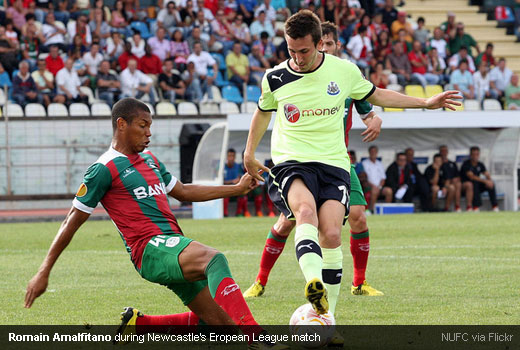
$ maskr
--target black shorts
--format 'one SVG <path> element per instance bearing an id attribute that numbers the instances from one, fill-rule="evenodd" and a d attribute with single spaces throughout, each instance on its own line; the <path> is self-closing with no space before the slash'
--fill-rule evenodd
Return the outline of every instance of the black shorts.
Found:
<path id="1" fill-rule="evenodd" d="M 268 190 L 270 198 L 276 207 L 289 219 L 294 220 L 294 216 L 288 204 L 288 192 L 292 183 L 296 178 L 300 178 L 313 195 L 318 210 L 326 200 L 336 200 L 342 203 L 345 207 L 345 212 L 344 225 L 348 217 L 350 201 L 350 174 L 344 169 L 316 162 L 307 162 L 303 163 L 295 161 L 288 161 L 274 166 L 271 170 L 268 180 Z"/>

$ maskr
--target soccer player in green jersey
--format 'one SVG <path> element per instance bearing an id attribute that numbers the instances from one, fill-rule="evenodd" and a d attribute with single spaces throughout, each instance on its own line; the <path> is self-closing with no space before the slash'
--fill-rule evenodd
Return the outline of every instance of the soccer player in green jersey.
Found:
<path id="1" fill-rule="evenodd" d="M 351 229 L 350 248 L 353 259 L 354 273 L 351 289 L 351 294 L 358 295 L 379 296 L 384 294 L 372 287 L 365 281 L 365 274 L 369 252 L 369 230 L 366 222 L 365 209 L 366 203 L 361 185 L 353 165 L 351 165 L 350 214 L 348 218 L 349 225 Z M 244 292 L 244 298 L 263 296 L 270 272 L 283 250 L 288 236 L 295 225 L 295 221 L 287 220 L 284 215 L 280 214 L 279 219 L 270 230 L 262 254 L 259 271 L 255 282 L 249 289 Z M 362 134 L 366 143 L 375 140 L 380 133 L 382 121 L 380 117 L 376 115 L 371 104 L 366 101 L 354 101 L 349 97 L 345 102 L 345 111 L 343 124 L 345 136 L 345 143 L 348 148 L 349 131 L 352 125 L 352 114 L 354 105 L 367 128 Z M 342 264 L 343 258 L 341 248 L 332 249 L 321 248 L 324 261 L 324 268 L 322 272 L 323 280 L 328 291 L 330 311 L 334 314 L 337 297 L 342 277 Z M 337 27 L 330 22 L 325 22 L 321 24 L 322 30 L 322 51 L 339 57 L 341 44 L 338 40 Z M 333 262 L 328 262 L 329 258 Z"/>
<path id="2" fill-rule="evenodd" d="M 80 226 L 87 220 L 100 201 L 116 226 L 137 271 L 146 280 L 166 286 L 178 295 L 191 311 L 179 314 L 163 315 L 145 315 L 133 308 L 126 308 L 121 317 L 122 323 L 117 333 L 124 335 L 132 333 L 167 333 L 174 325 L 197 325 L 201 321 L 209 325 L 236 325 L 252 340 L 257 333 L 263 332 L 254 319 L 237 285 L 233 279 L 225 256 L 213 248 L 204 245 L 184 236 L 169 206 L 167 194 L 181 201 L 205 201 L 218 198 L 245 194 L 257 184 L 249 175 L 245 174 L 237 185 L 209 186 L 180 183 L 147 148 L 150 143 L 152 118 L 148 107 L 142 102 L 132 98 L 119 100 L 114 106 L 112 112 L 113 139 L 110 147 L 87 171 L 69 212 L 38 271 L 28 284 L 25 300 L 25 307 L 30 308 L 36 298 L 45 292 L 51 270 L 61 253 L 67 246 Z M 284 349 L 288 347 L 276 343 L 256 342 L 251 342 L 256 348 Z"/>
<path id="3" fill-rule="evenodd" d="M 350 183 L 350 165 L 344 140 L 343 116 L 345 100 L 349 97 L 360 101 L 367 100 L 374 104 L 387 107 L 416 108 L 444 108 L 454 109 L 453 105 L 461 105 L 453 99 L 460 98 L 455 91 L 448 91 L 427 99 L 403 95 L 393 91 L 377 88 L 363 77 L 359 69 L 352 63 L 318 51 L 322 44 L 322 36 L 319 18 L 309 10 L 303 10 L 291 16 L 285 25 L 285 37 L 291 58 L 265 73 L 262 83 L 262 94 L 252 120 L 245 152 L 244 163 L 248 173 L 260 180 L 259 170 L 270 172 L 269 183 L 269 194 L 274 204 L 288 219 L 296 221 L 295 241 L 297 258 L 306 281 L 305 295 L 318 314 L 326 313 L 329 309 L 327 290 L 322 279 L 322 270 L 325 263 L 321 248 L 336 249 L 341 245 L 341 227 L 348 215 Z M 277 112 L 271 139 L 271 155 L 275 166 L 270 170 L 255 159 L 255 151 L 268 126 L 273 111 Z"/>

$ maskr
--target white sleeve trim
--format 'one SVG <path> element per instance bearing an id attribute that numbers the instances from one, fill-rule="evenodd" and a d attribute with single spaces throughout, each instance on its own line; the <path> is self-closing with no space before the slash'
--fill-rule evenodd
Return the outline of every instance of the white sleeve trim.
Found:
<path id="1" fill-rule="evenodd" d="M 359 117 L 363 120 L 367 118 L 370 113 L 374 111 L 373 105 L 371 109 L 367 114 L 359 114 Z"/>
<path id="2" fill-rule="evenodd" d="M 172 175 L 172 178 L 170 182 L 166 187 L 166 191 L 167 193 L 171 192 L 171 191 L 175 186 L 177 182 L 178 181 L 176 177 Z"/>
<path id="3" fill-rule="evenodd" d="M 87 206 L 81 202 L 76 198 L 74 198 L 73 202 L 73 206 L 77 209 L 88 214 L 91 214 L 94 210 L 96 208 L 92 208 Z"/>

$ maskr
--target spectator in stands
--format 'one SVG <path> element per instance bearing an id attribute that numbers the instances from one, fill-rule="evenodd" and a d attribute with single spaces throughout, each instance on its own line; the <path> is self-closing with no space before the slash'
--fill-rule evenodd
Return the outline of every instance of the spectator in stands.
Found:
<path id="1" fill-rule="evenodd" d="M 320 18 L 321 22 L 329 21 L 329 22 L 333 23 L 337 23 L 339 18 L 339 10 L 338 8 L 335 0 L 325 0 L 323 5 L 318 9 L 318 14 Z"/>
<path id="2" fill-rule="evenodd" d="M 85 63 L 82 58 L 82 55 L 80 49 L 76 49 L 70 54 L 69 58 L 72 58 L 74 61 L 73 66 L 73 70 L 76 71 L 82 85 L 88 86 L 89 84 L 89 77 L 87 67 Z"/>
<path id="3" fill-rule="evenodd" d="M 457 54 L 462 47 L 466 47 L 470 56 L 473 56 L 472 49 L 470 48 L 474 47 L 479 55 L 480 49 L 477 43 L 472 36 L 464 32 L 464 24 L 461 22 L 457 23 L 455 35 L 454 37 L 450 37 L 449 45 L 451 54 Z"/>
<path id="4" fill-rule="evenodd" d="M 384 70 L 384 66 L 382 62 L 377 62 L 375 70 L 370 74 L 370 80 L 376 87 L 385 89 L 389 83 L 389 78 L 387 74 L 385 74 Z"/>
<path id="5" fill-rule="evenodd" d="M 451 73 L 450 78 L 450 82 L 455 90 L 460 91 L 465 99 L 471 99 L 475 98 L 475 93 L 474 88 L 473 77 L 468 70 L 468 64 L 466 60 L 460 60 L 458 69 L 457 69 Z"/>
<path id="6" fill-rule="evenodd" d="M 213 100 L 213 95 L 211 89 L 214 80 L 217 74 L 218 68 L 217 63 L 213 57 L 207 52 L 202 50 L 202 46 L 200 42 L 194 42 L 193 53 L 188 58 L 188 63 L 193 62 L 195 70 L 197 74 L 191 82 L 189 86 L 197 92 L 194 95 L 201 99 L 207 93 L 209 100 Z M 212 66 L 213 70 L 213 76 L 208 76 L 208 66 Z"/>
<path id="7" fill-rule="evenodd" d="M 74 37 L 71 44 L 68 47 L 67 51 L 67 55 L 70 56 L 77 50 L 79 50 L 81 56 L 86 52 L 88 51 L 86 45 L 84 45 L 80 35 L 78 34 L 74 36 Z"/>
<path id="8" fill-rule="evenodd" d="M 96 8 L 92 11 L 93 15 L 93 19 L 90 20 L 89 25 L 92 35 L 99 38 L 100 47 L 102 48 L 106 46 L 106 41 L 109 36 L 110 38 L 110 30 L 111 32 L 110 26 L 106 21 L 105 13 L 102 8 Z"/>
<path id="9" fill-rule="evenodd" d="M 0 89 L 2 89 L 3 90 L 6 86 L 8 89 L 8 93 L 11 94 L 12 94 L 12 84 L 9 73 L 6 71 L 5 70 L 3 65 L 1 61 L 0 62 Z"/>
<path id="10" fill-rule="evenodd" d="M 201 11 L 198 11 L 196 19 L 191 28 L 198 27 L 200 28 L 200 37 L 202 41 L 207 43 L 208 49 L 214 51 L 219 51 L 213 47 L 216 41 L 215 37 L 212 34 L 212 28 L 211 24 Z M 222 49 L 222 44 L 221 47 Z"/>
<path id="11" fill-rule="evenodd" d="M 111 108 L 113 105 L 115 100 L 117 100 L 121 92 L 121 84 L 117 76 L 111 73 L 110 72 L 110 62 L 107 60 L 103 60 L 100 65 L 99 70 L 97 74 L 97 86 L 99 98 L 107 103 Z"/>
<path id="12" fill-rule="evenodd" d="M 365 13 L 361 18 L 361 20 L 356 24 L 354 32 L 356 34 L 358 33 L 358 29 L 363 25 L 366 29 L 366 33 L 367 37 L 371 40 L 371 43 L 375 43 L 377 40 L 377 36 L 375 28 L 369 15 Z"/>
<path id="13" fill-rule="evenodd" d="M 14 76 L 12 84 L 13 88 L 12 98 L 18 105 L 24 106 L 28 103 L 36 103 L 43 104 L 43 98 L 38 89 L 29 71 L 29 63 L 25 61 L 21 61 L 19 65 L 19 69 L 18 73 Z"/>
<path id="14" fill-rule="evenodd" d="M 276 64 L 277 62 L 277 52 L 276 48 L 272 42 L 267 32 L 262 32 L 260 35 L 260 40 L 255 41 L 252 45 L 257 45 L 260 47 L 260 51 L 263 56 L 271 65 L 272 66 Z"/>
<path id="15" fill-rule="evenodd" d="M 88 17 L 83 13 L 78 16 L 76 21 L 69 21 L 67 25 L 67 32 L 71 41 L 77 33 L 81 38 L 84 45 L 91 45 L 92 39 L 90 28 L 87 23 L 88 23 Z"/>
<path id="16" fill-rule="evenodd" d="M 381 31 L 378 36 L 377 40 L 374 44 L 374 56 L 378 62 L 379 61 L 385 62 L 387 57 L 392 53 L 392 44 L 390 40 L 389 33 L 388 31 Z"/>
<path id="17" fill-rule="evenodd" d="M 404 28 L 406 36 L 405 37 L 406 41 L 411 43 L 413 40 L 413 34 L 414 32 L 412 27 L 411 24 L 406 21 L 407 16 L 406 12 L 402 11 L 399 11 L 398 14 L 397 19 L 392 23 L 391 27 L 391 31 L 393 40 L 398 40 L 399 36 L 399 31 Z"/>
<path id="18" fill-rule="evenodd" d="M 266 18 L 265 12 L 261 11 L 258 16 L 256 20 L 250 25 L 250 32 L 252 36 L 252 39 L 256 41 L 260 38 L 260 34 L 263 32 L 267 32 L 269 36 L 269 38 L 273 38 L 275 35 L 274 29 L 271 23 Z"/>
<path id="19" fill-rule="evenodd" d="M 131 50 L 132 54 L 138 58 L 141 58 L 145 53 L 145 44 L 146 44 L 139 31 L 134 31 L 134 33 L 131 38 L 128 38 L 127 41 L 130 42 L 131 46 Z"/>
<path id="20" fill-rule="evenodd" d="M 357 17 L 355 9 L 350 8 L 348 0 L 341 0 L 338 7 L 338 26 L 340 29 L 340 35 L 342 39 L 346 42 L 348 42 L 354 30 L 357 21 Z"/>
<path id="21" fill-rule="evenodd" d="M 167 59 L 164 63 L 164 71 L 159 76 L 159 86 L 161 89 L 163 96 L 167 99 L 173 104 L 177 98 L 184 99 L 186 88 L 184 83 L 178 73 L 178 71 L 173 71 L 174 64 L 172 59 Z"/>
<path id="22" fill-rule="evenodd" d="M 159 27 L 156 32 L 155 36 L 148 39 L 148 45 L 152 48 L 152 53 L 158 57 L 162 61 L 170 57 L 171 51 L 171 45 L 170 41 L 166 35 L 166 29 L 162 27 Z M 181 36 L 182 38 L 182 33 Z"/>
<path id="23" fill-rule="evenodd" d="M 116 0 L 112 12 L 111 21 L 110 26 L 114 29 L 123 35 L 128 35 L 130 31 L 126 28 L 129 24 L 129 19 L 124 9 L 124 5 L 122 0 Z"/>
<path id="24" fill-rule="evenodd" d="M 14 28 L 12 19 L 9 18 L 5 20 L 6 36 L 8 38 L 18 47 L 19 45 L 18 33 Z M 24 24 L 24 28 L 26 25 L 27 24 Z"/>
<path id="25" fill-rule="evenodd" d="M 468 63 L 468 69 L 471 74 L 473 74 L 476 70 L 476 66 L 475 66 L 473 58 L 469 55 L 466 47 L 461 47 L 458 53 L 454 54 L 449 60 L 449 65 L 452 71 L 456 69 L 459 65 L 460 60 L 466 60 Z"/>
<path id="26" fill-rule="evenodd" d="M 434 210 L 436 209 L 437 199 L 445 198 L 445 206 L 444 211 L 449 211 L 452 203 L 455 196 L 455 187 L 453 184 L 447 183 L 443 169 L 443 160 L 441 155 L 437 153 L 433 158 L 433 163 L 426 168 L 425 172 L 425 176 L 427 180 L 430 187 L 432 202 L 432 207 Z"/>
<path id="27" fill-rule="evenodd" d="M 259 6 L 257 6 L 254 12 L 255 13 L 255 17 L 258 17 L 260 12 L 263 11 L 265 12 L 267 21 L 271 22 L 272 26 L 274 27 L 276 19 L 276 11 L 272 5 L 271 7 L 271 0 L 265 0 L 261 1 L 258 1 Z"/>
<path id="28" fill-rule="evenodd" d="M 498 204 L 497 202 L 495 185 L 491 177 L 484 164 L 479 161 L 480 155 L 480 148 L 476 146 L 470 147 L 470 158 L 463 163 L 461 167 L 461 178 L 463 187 L 465 191 L 467 203 L 467 211 L 473 211 L 478 212 L 481 205 L 482 205 L 481 196 L 481 192 L 487 191 L 490 199 L 493 211 L 498 211 Z"/>
<path id="29" fill-rule="evenodd" d="M 182 71 L 184 68 L 190 53 L 188 42 L 184 40 L 182 32 L 180 30 L 176 30 L 173 35 L 173 40 L 171 41 L 170 56 L 174 61 L 174 62 L 178 67 L 182 67 Z"/>
<path id="30" fill-rule="evenodd" d="M 74 62 L 73 58 L 68 58 L 65 62 L 65 66 L 56 74 L 57 95 L 64 96 L 61 98 L 65 98 L 65 103 L 69 104 L 73 102 L 88 103 L 88 97 L 80 91 L 81 82 L 76 71 L 73 68 Z"/>
<path id="31" fill-rule="evenodd" d="M 482 61 L 479 67 L 479 70 L 473 74 L 473 79 L 475 91 L 475 98 L 481 102 L 486 98 L 490 98 L 492 97 L 490 89 L 490 76 L 488 71 L 488 67 L 484 61 Z M 496 98 L 496 94 L 495 96 L 492 98 Z"/>
<path id="32" fill-rule="evenodd" d="M 12 19 L 15 28 L 19 31 L 21 31 L 23 26 L 26 23 L 25 16 L 27 14 L 27 10 L 28 9 L 24 8 L 22 0 L 14 0 L 16 1 L 12 1 L 12 6 L 7 6 L 6 15 L 7 19 Z"/>
<path id="33" fill-rule="evenodd" d="M 411 177 L 411 169 L 409 164 L 407 164 L 405 153 L 401 152 L 396 155 L 395 161 L 387 168 L 385 185 L 392 190 L 393 196 L 392 201 L 401 200 L 404 202 L 412 202 L 414 192 Z"/>
<path id="34" fill-rule="evenodd" d="M 453 185 L 455 193 L 454 197 L 455 201 L 455 212 L 460 212 L 460 202 L 462 186 L 458 168 L 456 163 L 448 159 L 448 147 L 445 145 L 441 145 L 439 148 L 439 154 L 441 155 L 443 162 L 442 169 L 446 185 Z"/>
<path id="35" fill-rule="evenodd" d="M 170 35 L 177 29 L 182 27 L 182 22 L 180 14 L 177 10 L 175 1 L 171 1 L 166 4 L 166 7 L 160 10 L 157 16 L 157 25 L 159 28 L 163 28 L 169 31 Z"/>
<path id="36" fill-rule="evenodd" d="M 426 44 L 430 35 L 430 31 L 429 30 L 425 28 L 425 20 L 423 17 L 419 17 L 417 21 L 418 26 L 413 33 L 413 38 L 421 43 L 422 47 L 422 48 L 426 48 Z"/>
<path id="37" fill-rule="evenodd" d="M 146 74 L 158 75 L 158 74 L 162 73 L 162 61 L 157 55 L 153 54 L 150 45 L 146 44 L 145 47 L 145 54 L 139 59 L 138 64 L 138 70 Z"/>
<path id="38" fill-rule="evenodd" d="M 55 7 L 52 1 L 46 0 L 35 0 L 36 7 L 34 13 L 37 21 L 43 24 L 45 21 L 47 15 L 51 12 L 53 12 L 53 14 L 56 18 L 56 20 L 64 24 L 68 22 L 70 16 L 68 12 L 60 10 L 63 8 L 63 3 L 66 3 L 66 1 L 60 2 L 58 3 L 58 7 Z"/>
<path id="39" fill-rule="evenodd" d="M 213 21 L 215 19 L 213 14 L 210 9 L 205 6 L 205 0 L 196 0 L 198 1 L 194 2 L 194 8 L 197 13 L 201 12 L 204 14 L 204 18 L 209 22 Z"/>
<path id="40" fill-rule="evenodd" d="M 136 62 L 140 59 L 132 53 L 132 45 L 130 42 L 126 41 L 124 43 L 124 47 L 125 51 L 119 56 L 118 61 L 121 72 L 122 71 L 127 68 L 128 61 L 131 59 L 135 60 Z"/>
<path id="41" fill-rule="evenodd" d="M 387 27 L 385 23 L 383 23 L 383 18 L 382 13 L 378 12 L 379 13 L 376 13 L 373 19 L 372 23 L 376 36 L 378 36 L 384 31 L 389 32 L 389 28 Z"/>
<path id="42" fill-rule="evenodd" d="M 407 84 L 410 80 L 412 71 L 410 62 L 407 55 L 403 53 L 403 47 L 399 42 L 395 42 L 393 48 L 393 53 L 388 55 L 387 64 L 387 69 L 391 70 L 397 77 L 399 84 L 403 86 Z"/>
<path id="43" fill-rule="evenodd" d="M 22 58 L 27 61 L 30 65 L 30 69 L 33 70 L 36 68 L 36 63 L 39 53 L 39 47 L 42 42 L 41 33 L 39 37 L 36 34 L 35 28 L 27 28 L 25 35 L 21 37 L 20 43 L 20 47 Z"/>
<path id="44" fill-rule="evenodd" d="M 505 58 L 500 58 L 497 66 L 490 71 L 490 89 L 500 98 L 504 96 L 504 93 L 508 83 L 510 82 L 513 73 L 510 69 L 506 67 L 506 62 Z"/>
<path id="45" fill-rule="evenodd" d="M 116 31 L 112 31 L 110 36 L 107 40 L 106 53 L 111 63 L 112 67 L 115 67 L 118 59 L 125 49 L 125 43 L 121 37 L 120 33 Z"/>
<path id="46" fill-rule="evenodd" d="M 149 98 L 149 102 L 154 106 L 156 99 L 152 86 L 153 84 L 153 80 L 145 74 L 137 69 L 137 61 L 131 58 L 128 62 L 128 67 L 120 73 L 121 91 L 122 93 L 121 98 L 129 97 L 133 97 L 139 99 L 148 93 Z"/>
<path id="47" fill-rule="evenodd" d="M 382 14 L 382 21 L 386 24 L 387 28 L 391 28 L 392 24 L 398 17 L 398 11 L 395 9 L 393 0 L 386 0 L 385 3 L 384 7 L 378 12 Z"/>
<path id="48" fill-rule="evenodd" d="M 429 84 L 436 85 L 439 81 L 439 76 L 428 72 L 428 60 L 426 56 L 422 51 L 422 46 L 420 41 L 416 40 L 413 43 L 413 50 L 408 54 L 408 58 L 411 64 L 412 76 L 415 79 L 424 87 Z"/>
<path id="49" fill-rule="evenodd" d="M 357 156 L 355 151 L 354 150 L 350 150 L 349 153 L 351 164 L 354 166 L 356 173 L 358 176 L 363 174 L 366 181 L 366 175 L 365 171 L 361 162 L 357 162 Z"/>
<path id="50" fill-rule="evenodd" d="M 449 82 L 449 75 L 445 74 L 446 66 L 444 59 L 438 56 L 437 49 L 433 46 L 428 52 L 427 56 L 428 60 L 428 73 L 433 74 L 438 76 L 439 80 L 438 84 L 443 85 Z"/>
<path id="51" fill-rule="evenodd" d="M 366 173 L 370 189 L 370 198 L 368 208 L 373 213 L 375 204 L 380 195 L 384 196 L 386 203 L 392 202 L 393 193 L 391 188 L 385 185 L 386 175 L 382 164 L 380 160 L 378 160 L 378 147 L 374 145 L 369 147 L 369 158 L 362 161 L 362 165 Z"/>
<path id="52" fill-rule="evenodd" d="M 209 51 L 209 47 L 207 43 L 207 39 L 203 39 L 200 27 L 196 26 L 192 27 L 191 35 L 187 36 L 187 40 L 189 47 L 190 52 L 193 52 L 194 42 L 199 42 L 202 46 L 202 50 L 207 52 Z"/>
<path id="53" fill-rule="evenodd" d="M 45 39 L 41 30 L 42 24 L 36 22 L 35 17 L 33 13 L 29 13 L 25 15 L 26 19 L 26 23 L 22 29 L 21 34 L 22 37 L 27 35 L 28 31 L 32 31 L 35 37 L 38 37 L 42 43 L 46 40 Z"/>
<path id="54" fill-rule="evenodd" d="M 492 43 L 488 43 L 484 52 L 480 53 L 476 59 L 475 64 L 479 67 L 481 62 L 485 62 L 487 67 L 490 68 L 496 65 L 495 59 L 493 55 L 493 49 L 494 47 Z"/>
<path id="55" fill-rule="evenodd" d="M 5 33 L 5 27 L 0 26 L 0 61 L 3 65 L 5 70 L 9 73 L 12 73 L 16 68 L 18 63 L 17 56 L 17 49 L 16 44 L 7 37 Z"/>
<path id="56" fill-rule="evenodd" d="M 54 12 L 50 11 L 46 17 L 46 23 L 42 25 L 42 32 L 45 38 L 45 46 L 48 51 L 53 45 L 57 45 L 62 51 L 66 51 L 65 40 L 65 36 L 67 32 L 63 23 L 56 21 L 55 18 Z"/>
<path id="57" fill-rule="evenodd" d="M 261 53 L 259 45 L 253 45 L 251 51 L 248 56 L 252 79 L 254 79 L 256 85 L 260 86 L 263 77 L 266 71 L 270 66 L 268 62 Z"/>
<path id="58" fill-rule="evenodd" d="M 276 18 L 280 21 L 284 22 L 289 18 L 291 14 L 291 10 L 288 7 L 288 3 L 284 0 L 273 0 L 271 4 L 274 9 L 275 9 L 276 13 Z"/>
<path id="59" fill-rule="evenodd" d="M 407 54 L 412 51 L 412 43 L 407 41 L 406 39 L 407 35 L 405 29 L 400 29 L 398 35 L 398 40 L 394 42 L 397 43 L 399 43 L 401 45 L 403 49 L 403 53 Z"/>
<path id="60" fill-rule="evenodd" d="M 430 39 L 428 46 L 431 48 L 436 48 L 439 56 L 443 59 L 446 59 L 449 55 L 449 51 L 447 43 L 445 39 L 444 38 L 443 33 L 439 26 L 434 29 L 434 34 L 433 38 Z"/>
<path id="61" fill-rule="evenodd" d="M 47 56 L 45 60 L 46 62 L 46 66 L 47 70 L 51 72 L 54 76 L 64 67 L 64 63 L 62 59 L 59 54 L 59 49 L 57 45 L 54 45 L 50 47 L 50 52 L 48 56 Z"/>
<path id="62" fill-rule="evenodd" d="M 420 199 L 421 203 L 421 207 L 423 211 L 431 211 L 430 193 L 428 183 L 424 176 L 420 171 L 414 157 L 414 148 L 409 147 L 405 150 L 406 162 L 410 170 L 410 176 L 411 184 L 413 191 L 413 196 L 418 195 Z"/>
<path id="63" fill-rule="evenodd" d="M 31 75 L 39 91 L 42 95 L 43 101 L 46 106 L 48 106 L 50 102 L 62 103 L 66 102 L 63 96 L 58 96 L 54 93 L 55 89 L 54 82 L 54 77 L 51 72 L 46 69 L 46 64 L 44 59 L 38 59 L 37 64 L 37 70 L 31 73 Z"/>
<path id="64" fill-rule="evenodd" d="M 184 25 L 189 26 L 196 20 L 196 12 L 193 5 L 193 1 L 191 0 L 187 0 L 185 4 L 187 4 L 181 9 L 180 13 L 181 19 Z"/>
<path id="65" fill-rule="evenodd" d="M 353 63 L 354 63 L 363 70 L 368 67 L 369 60 L 372 56 L 372 45 L 370 39 L 367 35 L 367 28 L 363 26 L 358 28 L 358 34 L 351 38 L 347 45 L 347 51 L 351 58 Z"/>
<path id="66" fill-rule="evenodd" d="M 241 165 L 236 162 L 236 151 L 232 148 L 227 149 L 227 158 L 224 169 L 224 185 L 232 185 L 238 183 L 242 174 L 242 169 Z M 237 207 L 236 216 L 242 216 L 244 208 L 243 203 L 245 197 L 246 210 L 247 212 L 247 196 L 237 197 Z M 224 214 L 224 218 L 229 216 L 228 210 L 230 199 L 229 197 L 224 199 L 223 206 Z"/>
<path id="67" fill-rule="evenodd" d="M 226 55 L 230 51 L 233 46 L 234 40 L 233 42 L 233 37 L 231 25 L 230 25 L 225 17 L 224 11 L 225 10 L 221 9 L 216 12 L 216 19 L 212 23 L 212 30 L 213 34 L 218 42 L 220 42 L 223 46 L 223 54 Z"/>
<path id="68" fill-rule="evenodd" d="M 512 74 L 510 83 L 505 90 L 506 104 L 506 108 L 509 110 L 520 110 L 520 93 L 519 78 L 517 74 Z"/>
<path id="69" fill-rule="evenodd" d="M 239 42 L 235 42 L 232 51 L 226 56 L 226 60 L 227 72 L 229 81 L 236 85 L 240 92 L 241 90 L 242 92 L 243 84 L 252 84 L 256 83 L 252 79 L 250 74 L 249 61 L 246 55 L 243 54 L 241 50 L 241 46 Z"/>
<path id="70" fill-rule="evenodd" d="M 230 26 L 232 35 L 235 41 L 239 41 L 242 45 L 243 52 L 248 52 L 248 49 L 252 42 L 250 32 L 248 26 L 244 23 L 243 19 L 243 15 L 237 14 Z"/>
<path id="71" fill-rule="evenodd" d="M 85 53 L 82 58 L 86 66 L 87 70 L 87 74 L 94 78 L 97 74 L 97 71 L 99 66 L 103 60 L 103 55 L 99 51 L 99 44 L 95 42 L 90 46 L 90 51 Z"/>
<path id="72" fill-rule="evenodd" d="M 245 23 L 246 22 L 249 26 L 253 22 L 254 16 L 254 9 L 256 5 L 256 0 L 237 0 L 238 8 L 238 13 L 243 15 Z M 264 14 L 265 16 L 265 11 Z"/>
<path id="73" fill-rule="evenodd" d="M 447 15 L 447 21 L 442 23 L 440 27 L 441 29 L 444 33 L 444 37 L 447 42 L 449 42 L 451 38 L 454 38 L 456 33 L 456 26 L 457 26 L 455 22 L 455 14 L 452 12 L 448 12 Z"/>

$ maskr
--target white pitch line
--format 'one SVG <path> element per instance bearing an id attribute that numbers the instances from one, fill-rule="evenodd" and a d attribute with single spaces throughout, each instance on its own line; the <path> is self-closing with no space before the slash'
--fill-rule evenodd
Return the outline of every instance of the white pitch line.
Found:
<path id="1" fill-rule="evenodd" d="M 497 246 L 467 245 L 404 245 L 402 246 L 371 246 L 371 250 L 382 250 L 415 249 L 487 249 L 491 248 L 496 249 L 520 248 L 520 245 L 506 245 Z"/>
<path id="2" fill-rule="evenodd" d="M 452 260 L 475 261 L 500 261 L 515 262 L 520 263 L 520 259 L 510 258 L 483 257 L 478 257 L 456 256 L 409 256 L 387 255 L 371 255 L 370 258 L 373 259 L 381 259 L 396 260 L 400 259 L 419 260 Z"/>

